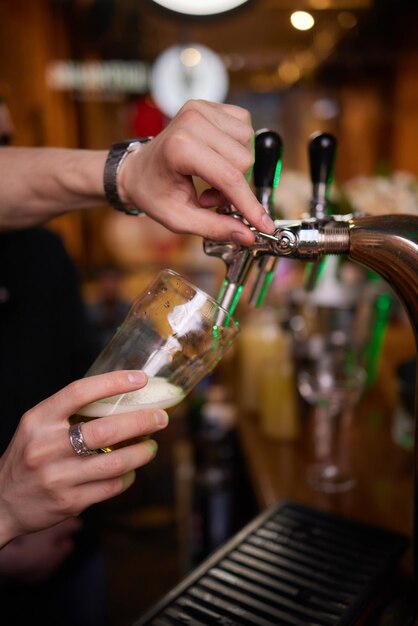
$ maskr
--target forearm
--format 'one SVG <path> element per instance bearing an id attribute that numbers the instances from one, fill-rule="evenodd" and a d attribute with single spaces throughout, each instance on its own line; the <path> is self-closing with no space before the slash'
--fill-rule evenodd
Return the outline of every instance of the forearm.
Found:
<path id="1" fill-rule="evenodd" d="M 107 151 L 78 150 L 55 148 L 10 148 L 0 148 L 0 169 L 3 183 L 0 187 L 0 230 L 29 227 L 46 221 L 65 212 L 98 206 L 105 203 L 103 187 L 103 170 Z"/>

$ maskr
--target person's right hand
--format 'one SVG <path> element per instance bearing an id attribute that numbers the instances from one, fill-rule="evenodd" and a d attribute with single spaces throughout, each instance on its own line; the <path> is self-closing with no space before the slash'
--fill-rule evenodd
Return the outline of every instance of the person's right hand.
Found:
<path id="1" fill-rule="evenodd" d="M 132 484 L 135 478 L 135 469 L 147 463 L 154 458 L 157 448 L 156 441 L 148 440 L 114 450 L 112 452 L 81 457 L 76 454 L 69 440 L 69 418 L 83 406 L 102 398 L 135 390 L 145 386 L 147 378 L 141 371 L 118 371 L 101 375 L 88 377 L 74 382 L 40 403 L 23 415 L 13 438 L 0 460 L 0 547 L 17 536 L 52 526 L 67 518 L 76 516 L 90 505 L 120 494 Z M 142 410 L 100 418 L 83 424 L 82 433 L 87 447 L 93 450 L 106 447 L 132 438 L 148 435 L 165 427 L 168 423 L 167 413 L 160 409 Z"/>
<path id="2" fill-rule="evenodd" d="M 255 235 L 243 222 L 231 216 L 220 214 L 206 209 L 232 204 L 251 225 L 264 232 L 273 233 L 274 224 L 248 185 L 246 174 L 253 162 L 252 146 L 254 135 L 249 112 L 238 106 L 191 99 L 181 109 L 165 129 L 150 142 L 142 145 L 140 149 L 133 152 L 123 162 L 118 175 L 119 194 L 124 201 L 138 207 L 155 220 L 174 232 L 195 234 L 221 241 L 232 241 L 245 245 L 252 245 Z M 198 177 L 211 186 L 198 197 L 192 178 Z"/>

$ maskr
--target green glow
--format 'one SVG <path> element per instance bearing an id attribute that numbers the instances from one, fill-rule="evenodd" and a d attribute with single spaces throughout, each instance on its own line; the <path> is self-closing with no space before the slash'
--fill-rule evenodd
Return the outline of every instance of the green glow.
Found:
<path id="1" fill-rule="evenodd" d="M 217 324 L 214 324 L 212 328 L 213 340 L 213 348 L 214 350 L 218 349 L 219 343 L 219 328 Z"/>
<path id="2" fill-rule="evenodd" d="M 243 285 L 242 285 L 238 287 L 238 288 L 234 298 L 228 310 L 229 314 L 232 315 L 235 309 L 243 289 Z M 225 293 L 228 283 L 227 279 L 224 279 L 218 294 L 218 302 L 221 301 Z"/>
<path id="3" fill-rule="evenodd" d="M 229 306 L 228 312 L 229 312 L 231 316 L 235 310 L 236 307 L 243 289 L 243 287 L 242 285 L 238 287 L 237 291 L 233 300 L 230 307 Z"/>
<path id="4" fill-rule="evenodd" d="M 272 281 L 274 275 L 274 271 L 271 271 L 266 274 L 264 282 L 258 298 L 256 302 L 256 307 L 261 307 L 265 299 L 268 289 Z"/>
<path id="5" fill-rule="evenodd" d="M 282 162 L 281 157 L 277 162 L 274 176 L 273 183 L 273 189 L 276 189 L 278 185 L 280 178 L 282 167 Z"/>
<path id="6" fill-rule="evenodd" d="M 377 299 L 375 307 L 376 318 L 373 327 L 372 334 L 366 355 L 367 359 L 367 386 L 373 385 L 376 380 L 378 372 L 378 368 L 389 315 L 392 302 L 392 298 L 390 294 L 381 294 Z"/>

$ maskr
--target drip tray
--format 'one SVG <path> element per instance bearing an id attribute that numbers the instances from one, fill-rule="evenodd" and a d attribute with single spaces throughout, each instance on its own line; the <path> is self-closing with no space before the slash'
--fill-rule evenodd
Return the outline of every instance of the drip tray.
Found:
<path id="1" fill-rule="evenodd" d="M 211 556 L 190 575 L 169 593 L 142 618 L 132 626 L 172 626 L 183 624 L 194 626 L 213 625 L 232 626 L 236 625 L 283 626 L 344 626 L 353 624 L 387 575 L 391 572 L 409 544 L 408 537 L 386 530 L 370 526 L 290 501 L 284 501 L 265 511 Z"/>

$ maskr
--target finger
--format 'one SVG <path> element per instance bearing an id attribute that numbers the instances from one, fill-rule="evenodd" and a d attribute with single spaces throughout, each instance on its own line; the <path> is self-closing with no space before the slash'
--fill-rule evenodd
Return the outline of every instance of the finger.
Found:
<path id="1" fill-rule="evenodd" d="M 181 147 L 181 143 L 186 144 L 188 151 L 193 143 L 199 152 L 201 146 L 208 146 L 217 152 L 243 172 L 247 172 L 251 168 L 254 158 L 252 147 L 253 131 L 251 127 L 229 116 L 221 116 L 227 118 L 222 125 L 219 121 L 215 124 L 213 118 L 202 115 L 200 111 L 194 109 L 185 114 L 176 124 L 174 133 L 177 137 L 176 141 Z"/>
<path id="2" fill-rule="evenodd" d="M 79 513 L 90 506 L 117 496 L 126 491 L 135 481 L 136 475 L 134 469 L 121 476 L 105 480 L 97 481 L 79 486 L 73 490 L 73 495 L 74 507 Z"/>
<path id="3" fill-rule="evenodd" d="M 203 143 L 196 143 L 192 145 L 188 142 L 183 143 L 179 142 L 178 149 L 181 153 L 182 169 L 194 175 L 199 176 L 213 187 L 222 193 L 248 221 L 252 225 L 260 231 L 270 233 L 274 232 L 274 224 L 262 205 L 258 201 L 249 186 L 242 171 L 237 168 L 220 154 Z M 237 229 L 245 232 L 243 228 Z"/>
<path id="4" fill-rule="evenodd" d="M 228 103 L 218 103 L 213 101 L 201 99 L 194 99 L 196 100 L 191 100 L 185 103 L 184 107 L 191 105 L 207 107 L 215 112 L 231 115 L 241 121 L 247 123 L 251 125 L 251 118 L 250 114 L 248 110 L 240 106 Z"/>
<path id="5" fill-rule="evenodd" d="M 204 191 L 199 197 L 199 205 L 203 208 L 207 208 L 222 207 L 227 206 L 228 202 L 224 195 L 220 192 L 213 188 Z"/>
<path id="6" fill-rule="evenodd" d="M 142 371 L 134 370 L 119 371 L 88 377 L 75 381 L 45 400 L 36 406 L 36 413 L 43 418 L 47 415 L 52 416 L 56 422 L 75 414 L 80 408 L 87 404 L 109 396 L 125 393 L 144 387 L 147 381 L 147 377 Z"/>
<path id="7" fill-rule="evenodd" d="M 51 472 L 49 485 L 52 491 L 62 494 L 62 498 L 69 497 L 71 491 L 69 479 L 74 487 L 119 478 L 145 465 L 155 458 L 158 448 L 157 443 L 151 438 L 131 445 L 119 448 L 107 453 L 90 455 L 82 458 L 73 458 L 62 459 L 60 463 L 55 464 L 53 477 Z M 67 507 L 65 501 L 63 506 Z"/>
<path id="8" fill-rule="evenodd" d="M 162 409 L 151 410 L 143 410 L 103 417 L 83 423 L 81 429 L 85 444 L 91 450 L 106 448 L 121 442 L 137 437 L 149 435 L 166 427 L 169 422 L 168 414 Z M 72 454 L 74 452 L 71 447 Z"/>
<path id="9" fill-rule="evenodd" d="M 221 242 L 232 241 L 244 246 L 250 246 L 254 243 L 255 235 L 253 231 L 239 220 L 233 217 L 221 215 L 209 210 L 201 208 L 197 209 L 195 208 L 191 209 L 183 206 L 178 208 L 174 219 L 179 221 L 182 225 L 187 224 L 186 228 L 182 227 L 182 232 L 193 233 L 212 240 Z M 177 227 L 173 223 L 172 227 L 173 231 Z"/>
<path id="10" fill-rule="evenodd" d="M 251 125 L 250 115 L 246 110 L 234 105 L 221 105 L 211 102 L 200 100 L 193 100 L 184 105 L 177 115 L 175 121 L 176 125 L 181 125 L 185 124 L 189 130 L 195 128 L 200 130 L 202 123 L 202 117 L 206 119 L 210 124 L 212 128 L 216 127 L 226 136 L 232 137 L 248 148 L 252 146 L 254 135 L 254 131 Z"/>

